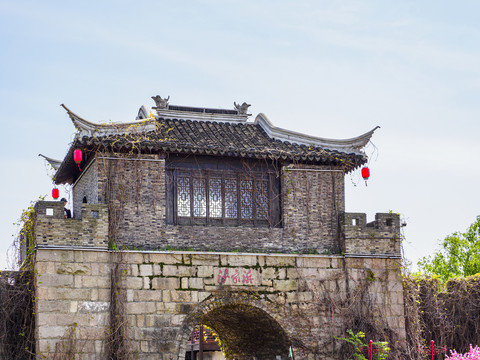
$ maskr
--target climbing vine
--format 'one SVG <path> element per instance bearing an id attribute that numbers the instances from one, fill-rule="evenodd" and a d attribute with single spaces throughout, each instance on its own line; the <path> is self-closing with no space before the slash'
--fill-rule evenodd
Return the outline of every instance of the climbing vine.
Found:
<path id="1" fill-rule="evenodd" d="M 20 229 L 12 244 L 13 254 L 13 261 L 17 266 L 21 265 L 19 271 L 0 271 L 0 358 L 16 360 L 29 360 L 35 358 L 35 289 L 34 285 L 36 274 L 33 267 L 34 251 L 34 235 L 35 213 L 34 206 L 32 203 L 27 209 L 23 211 L 17 224 Z"/>

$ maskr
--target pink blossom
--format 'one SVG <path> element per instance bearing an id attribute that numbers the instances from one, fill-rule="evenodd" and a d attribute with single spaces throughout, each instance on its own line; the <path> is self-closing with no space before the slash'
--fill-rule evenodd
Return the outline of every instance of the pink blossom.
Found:
<path id="1" fill-rule="evenodd" d="M 480 360 L 480 348 L 476 345 L 474 349 L 471 344 L 470 346 L 470 350 L 468 353 L 462 354 L 457 353 L 455 350 L 451 350 L 451 356 L 447 356 L 445 360 Z"/>

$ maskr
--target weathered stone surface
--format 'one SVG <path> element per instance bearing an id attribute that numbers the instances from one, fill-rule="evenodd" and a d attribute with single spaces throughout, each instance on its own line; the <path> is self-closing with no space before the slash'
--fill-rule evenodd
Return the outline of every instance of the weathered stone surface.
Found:
<path id="1" fill-rule="evenodd" d="M 81 301 L 79 302 L 78 303 L 78 312 L 81 313 L 98 313 L 107 312 L 109 309 L 110 304 L 107 302 L 82 301 Z"/>
<path id="2" fill-rule="evenodd" d="M 156 290 L 160 290 L 177 289 L 180 287 L 180 279 L 176 278 L 154 278 L 152 281 L 152 288 Z"/>
<path id="3" fill-rule="evenodd" d="M 69 264 L 62 263 L 57 266 L 56 274 L 61 274 L 82 275 L 88 275 L 90 271 L 89 267 L 83 264 L 73 264 L 69 263 Z"/>
<path id="4" fill-rule="evenodd" d="M 157 329 L 172 328 L 175 335 L 171 340 L 164 338 L 162 348 L 178 349 L 179 344 L 175 343 L 179 329 L 187 317 L 199 310 L 199 305 L 211 303 L 202 312 L 206 316 L 223 304 L 223 300 L 211 301 L 221 294 L 242 294 L 242 288 L 247 292 L 239 297 L 241 301 L 267 312 L 280 322 L 287 312 L 293 322 L 282 323 L 286 331 L 303 333 L 303 322 L 315 324 L 316 328 L 306 332 L 318 338 L 322 336 L 322 328 L 331 321 L 331 314 L 319 308 L 324 291 L 343 300 L 348 296 L 345 274 L 347 270 L 351 288 L 361 283 L 368 276 L 374 276 L 375 282 L 371 288 L 371 299 L 381 306 L 389 304 L 388 311 L 383 312 L 388 318 L 389 325 L 403 335 L 403 300 L 400 276 L 390 269 L 397 260 L 356 259 L 346 258 L 347 269 L 343 269 L 343 262 L 336 257 L 314 256 L 249 255 L 231 254 L 232 263 L 240 264 L 243 255 L 246 260 L 244 266 L 222 267 L 198 264 L 203 261 L 210 264 L 228 263 L 228 255 L 208 254 L 207 258 L 199 259 L 189 254 L 193 265 L 181 265 L 174 263 L 180 259 L 185 264 L 185 258 L 174 253 L 169 260 L 167 254 L 151 253 L 132 258 L 142 262 L 128 264 L 122 283 L 126 288 L 128 322 L 135 348 L 145 347 L 150 350 L 158 348 L 153 339 L 157 336 Z M 86 349 L 91 349 L 92 354 L 100 347 L 105 336 L 104 327 L 108 326 L 110 291 L 110 271 L 95 275 L 72 275 L 55 272 L 38 277 L 38 324 L 42 341 L 58 342 L 71 324 L 76 324 L 82 336 L 92 336 L 92 341 Z M 63 268 L 68 269 L 99 269 L 106 264 L 104 255 L 96 256 L 90 251 L 88 256 L 73 254 L 72 259 L 86 259 L 85 263 L 59 261 L 44 262 L 43 270 Z M 163 262 L 158 264 L 144 263 L 145 259 L 152 259 L 148 255 L 161 255 Z M 254 284 L 242 283 L 241 279 L 247 272 L 251 273 Z M 228 282 L 219 281 L 220 270 L 228 270 Z M 252 267 L 252 259 L 256 259 L 255 264 L 263 260 L 262 268 Z M 71 279 L 79 279 L 78 287 L 71 288 L 68 284 L 78 284 Z M 163 271 L 155 276 L 155 264 Z M 231 276 L 238 274 L 238 281 L 234 283 Z M 262 295 L 250 297 L 255 292 Z M 98 264 L 91 259 L 98 259 Z"/>
<path id="5" fill-rule="evenodd" d="M 95 359 L 103 351 L 110 317 L 110 303 L 113 289 L 125 297 L 126 321 L 132 348 L 138 350 L 139 359 L 177 359 L 182 357 L 193 325 L 199 321 L 217 328 L 225 335 L 257 341 L 258 336 L 249 336 L 249 330 L 259 328 L 273 338 L 277 347 L 289 341 L 306 344 L 310 350 L 331 340 L 331 335 L 340 328 L 341 319 L 332 319 L 329 303 L 339 304 L 350 296 L 352 289 L 361 288 L 369 275 L 376 281 L 367 289 L 377 312 L 386 314 L 389 325 L 401 338 L 405 336 L 400 266 L 400 259 L 391 259 L 400 254 L 399 223 L 395 214 L 378 214 L 375 221 L 367 226 L 364 214 L 345 214 L 343 173 L 326 166 L 290 164 L 295 170 L 279 167 L 282 209 L 282 227 L 255 227 L 250 224 L 235 226 L 208 226 L 174 225 L 166 221 L 167 206 L 166 193 L 171 183 L 165 172 L 169 160 L 161 159 L 159 154 L 143 155 L 143 159 L 93 160 L 74 187 L 74 219 L 63 219 L 63 208 L 59 202 L 39 203 L 35 237 L 38 244 L 35 267 L 40 276 L 36 278 L 38 347 L 50 359 L 55 348 L 72 324 L 76 324 L 76 333 L 84 342 L 82 359 Z M 109 225 L 112 219 L 106 203 L 113 192 L 122 193 L 120 186 L 127 190 L 118 219 L 116 239 L 119 249 L 122 245 L 145 250 L 108 251 Z M 297 359 L 336 359 L 333 346 L 328 353 L 321 356 L 295 350 Z M 116 261 L 124 264 L 125 272 L 121 271 L 114 288 L 111 282 L 112 270 Z M 195 250 L 168 252 L 165 248 L 189 248 Z M 75 246 L 75 249 L 60 250 L 49 246 Z M 53 207 L 54 217 L 48 217 L 45 212 L 47 207 Z M 257 354 L 258 359 L 269 359 L 263 354 Z M 120 205 L 115 197 L 110 205 Z M 260 348 L 266 344 L 259 342 L 255 347 Z M 84 196 L 89 204 L 81 204 Z"/>

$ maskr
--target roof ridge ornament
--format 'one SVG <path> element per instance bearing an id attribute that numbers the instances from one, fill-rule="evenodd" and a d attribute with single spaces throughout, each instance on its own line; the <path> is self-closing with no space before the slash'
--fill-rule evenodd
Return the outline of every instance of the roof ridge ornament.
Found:
<path id="1" fill-rule="evenodd" d="M 168 98 L 163 98 L 159 95 L 158 95 L 150 97 L 155 101 L 156 106 L 151 108 L 158 110 L 157 111 L 158 114 L 159 110 L 166 109 L 167 109 L 169 104 L 168 100 L 170 99 L 170 96 L 166 97 Z"/>
<path id="2" fill-rule="evenodd" d="M 250 115 L 252 114 L 247 114 L 248 110 L 248 107 L 252 106 L 250 105 L 252 104 L 248 104 L 245 102 L 242 103 L 244 104 L 236 104 L 236 102 L 234 102 L 234 105 L 237 110 L 239 114 L 246 115 Z"/>

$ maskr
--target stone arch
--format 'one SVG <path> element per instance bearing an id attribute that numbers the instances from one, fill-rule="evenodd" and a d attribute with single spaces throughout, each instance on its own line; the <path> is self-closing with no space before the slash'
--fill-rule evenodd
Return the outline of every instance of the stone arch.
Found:
<path id="1" fill-rule="evenodd" d="M 270 360 L 277 360 L 279 355 L 283 359 L 287 359 L 291 342 L 284 325 L 279 317 L 266 306 L 265 302 L 257 298 L 252 298 L 252 294 L 242 293 L 231 293 L 225 292 L 221 294 L 212 295 L 200 304 L 187 315 L 176 338 L 178 353 L 177 359 L 184 359 L 187 343 L 193 327 L 198 324 L 205 325 L 214 330 L 218 335 L 225 350 L 227 359 L 250 360 L 255 359 Z"/>

